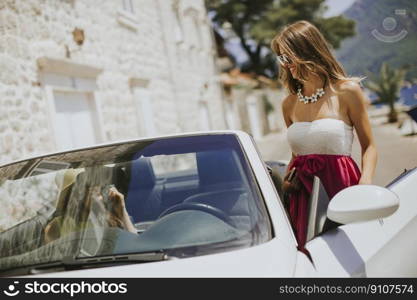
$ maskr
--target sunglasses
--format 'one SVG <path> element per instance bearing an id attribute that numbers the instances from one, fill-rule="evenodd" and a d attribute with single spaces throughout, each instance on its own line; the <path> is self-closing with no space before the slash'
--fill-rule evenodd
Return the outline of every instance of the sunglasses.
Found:
<path id="1" fill-rule="evenodd" d="M 292 64 L 292 61 L 287 55 L 283 54 L 282 55 L 278 55 L 277 57 L 277 61 L 283 66 L 285 66 L 289 64 Z"/>

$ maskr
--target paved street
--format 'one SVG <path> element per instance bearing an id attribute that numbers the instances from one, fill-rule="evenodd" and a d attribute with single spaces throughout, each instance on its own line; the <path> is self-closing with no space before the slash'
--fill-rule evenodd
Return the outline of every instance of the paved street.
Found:
<path id="1" fill-rule="evenodd" d="M 396 124 L 386 124 L 373 120 L 373 132 L 376 142 L 379 156 L 374 180 L 374 184 L 384 186 L 406 169 L 409 169 L 417 166 L 417 135 L 411 136 L 402 136 L 396 126 Z M 291 156 L 290 148 L 286 140 L 286 132 L 271 134 L 265 137 L 257 143 L 264 160 L 273 160 L 282 159 L 289 160 Z M 360 168 L 360 147 L 356 134 L 355 136 L 352 156 Z"/>

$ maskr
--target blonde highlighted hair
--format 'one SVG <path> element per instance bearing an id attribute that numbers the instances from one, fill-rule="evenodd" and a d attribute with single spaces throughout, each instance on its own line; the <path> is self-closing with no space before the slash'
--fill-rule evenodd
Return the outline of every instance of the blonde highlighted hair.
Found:
<path id="1" fill-rule="evenodd" d="M 293 77 L 289 69 L 280 67 L 279 78 L 291 94 L 296 94 L 298 89 L 303 87 L 302 81 L 308 80 L 308 74 L 311 73 L 317 74 L 324 82 L 324 87 L 329 86 L 335 92 L 333 85 L 337 80 L 350 80 L 359 83 L 364 77 L 348 77 L 342 66 L 335 58 L 331 52 L 328 43 L 318 29 L 312 24 L 306 21 L 298 21 L 283 28 L 281 32 L 274 37 L 271 43 L 271 49 L 278 55 L 286 54 L 296 66 L 296 75 L 297 79 Z"/>

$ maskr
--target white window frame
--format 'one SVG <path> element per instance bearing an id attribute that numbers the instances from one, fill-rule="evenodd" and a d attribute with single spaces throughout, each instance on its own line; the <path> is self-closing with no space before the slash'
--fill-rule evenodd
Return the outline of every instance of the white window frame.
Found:
<path id="1" fill-rule="evenodd" d="M 150 85 L 150 80 L 146 78 L 141 78 L 133 77 L 129 79 L 130 89 L 134 106 L 135 107 L 137 123 L 138 132 L 139 136 L 149 136 L 158 135 L 159 131 L 157 122 L 154 121 L 158 113 L 155 109 L 154 104 L 155 100 L 155 96 L 154 92 L 150 89 L 151 83 Z M 152 113 L 153 123 L 151 131 L 154 132 L 148 132 L 147 127 L 145 123 L 144 111 L 142 105 L 143 105 L 142 100 L 137 98 L 137 90 L 142 90 L 147 94 Z"/>
<path id="2" fill-rule="evenodd" d="M 133 0 L 122 0 L 122 2 L 123 10 L 128 12 L 132 14 L 135 14 L 134 3 L 133 5 Z"/>
<path id="3" fill-rule="evenodd" d="M 135 8 L 133 0 L 121 0 L 122 2 L 121 8 L 117 11 L 117 21 L 122 25 L 126 27 L 131 30 L 136 31 L 138 30 L 139 22 L 139 20 L 135 12 Z"/>
<path id="4" fill-rule="evenodd" d="M 173 29 L 174 33 L 173 34 L 175 42 L 178 46 L 184 42 L 184 30 L 183 21 L 180 9 L 180 0 L 172 0 L 171 9 L 174 24 L 173 25 Z"/>
<path id="5" fill-rule="evenodd" d="M 80 90 L 64 87 L 55 86 L 49 85 L 45 85 L 44 88 L 48 105 L 48 115 L 49 127 L 51 128 L 54 135 L 54 143 L 55 149 L 59 149 L 58 142 L 58 133 L 56 123 L 56 113 L 55 98 L 54 93 L 58 92 L 65 93 L 78 93 L 85 94 L 89 97 L 93 104 L 94 111 L 93 112 L 95 118 L 98 126 L 98 128 L 94 128 L 96 135 L 97 140 L 97 144 L 105 142 L 105 138 L 101 107 L 98 102 L 98 95 L 96 91 Z"/>
<path id="6" fill-rule="evenodd" d="M 180 44 L 184 42 L 184 30 L 182 21 L 180 13 L 178 9 L 179 8 L 174 7 L 174 30 L 175 42 L 178 44 Z"/>
<path id="7" fill-rule="evenodd" d="M 59 148 L 57 144 L 57 134 L 55 119 L 56 110 L 54 92 L 62 92 L 83 93 L 92 96 L 93 105 L 95 112 L 95 117 L 98 124 L 98 129 L 95 129 L 98 144 L 99 143 L 105 141 L 105 138 L 101 106 L 99 105 L 100 101 L 100 97 L 96 90 L 96 78 L 102 71 L 102 69 L 95 66 L 76 63 L 68 59 L 62 59 L 44 56 L 37 59 L 38 71 L 38 76 L 44 92 L 48 107 L 47 118 L 50 132 L 54 134 L 54 138 L 53 141 L 55 149 Z M 47 74 L 63 76 L 71 79 L 71 85 L 52 84 L 45 78 Z M 77 87 L 77 79 L 86 79 L 91 81 L 88 85 L 83 84 Z"/>
<path id="8" fill-rule="evenodd" d="M 199 13 L 196 9 L 192 7 L 187 7 L 189 8 L 185 9 L 183 14 L 186 34 L 188 38 L 186 42 L 191 46 L 193 46 L 196 48 L 202 48 L 201 33 L 200 28 Z"/>
<path id="9" fill-rule="evenodd" d="M 212 130 L 213 126 L 211 118 L 209 104 L 207 100 L 202 100 L 198 101 L 198 115 L 199 125 L 200 131 Z M 201 114 L 204 113 L 204 115 Z M 202 123 L 205 122 L 205 124 Z M 204 109 L 203 111 L 201 110 Z"/>

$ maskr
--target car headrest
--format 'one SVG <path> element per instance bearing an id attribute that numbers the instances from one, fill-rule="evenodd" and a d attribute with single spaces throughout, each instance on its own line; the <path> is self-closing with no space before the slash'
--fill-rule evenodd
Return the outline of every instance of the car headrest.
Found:
<path id="1" fill-rule="evenodd" d="M 58 172 L 55 177 L 55 182 L 58 187 L 61 191 L 63 190 L 72 184 L 73 184 L 78 174 L 84 171 L 84 169 L 83 168 L 79 169 L 74 169 L 70 168 L 72 169 L 67 169 L 63 172 Z"/>
<path id="2" fill-rule="evenodd" d="M 79 169 L 68 169 L 63 172 L 57 173 L 55 177 L 55 182 L 59 188 L 60 192 L 59 193 L 58 199 L 54 215 L 59 215 L 63 213 L 66 209 L 68 202 L 68 198 L 70 194 L 71 189 L 77 178 L 77 176 L 85 171 L 83 167 Z"/>
<path id="3" fill-rule="evenodd" d="M 69 170 L 64 173 L 61 180 L 63 189 L 60 192 L 56 208 L 54 213 L 54 217 L 60 216 L 66 214 L 76 215 L 84 209 L 85 201 L 87 193 L 87 188 L 91 186 L 105 186 L 113 183 L 113 168 L 105 166 L 93 166 L 93 167 L 77 169 L 72 171 Z"/>
<path id="4" fill-rule="evenodd" d="M 237 157 L 233 150 L 217 150 L 213 151 L 196 152 L 197 167 L 201 186 L 216 184 L 222 184 L 231 182 L 242 181 L 242 178 L 238 168 L 239 162 Z"/>
<path id="5" fill-rule="evenodd" d="M 155 185 L 156 179 L 150 159 L 150 158 L 146 157 L 142 157 L 132 161 L 131 167 L 130 180 L 130 184 L 134 184 L 134 186 L 139 187 L 151 187 Z"/>

